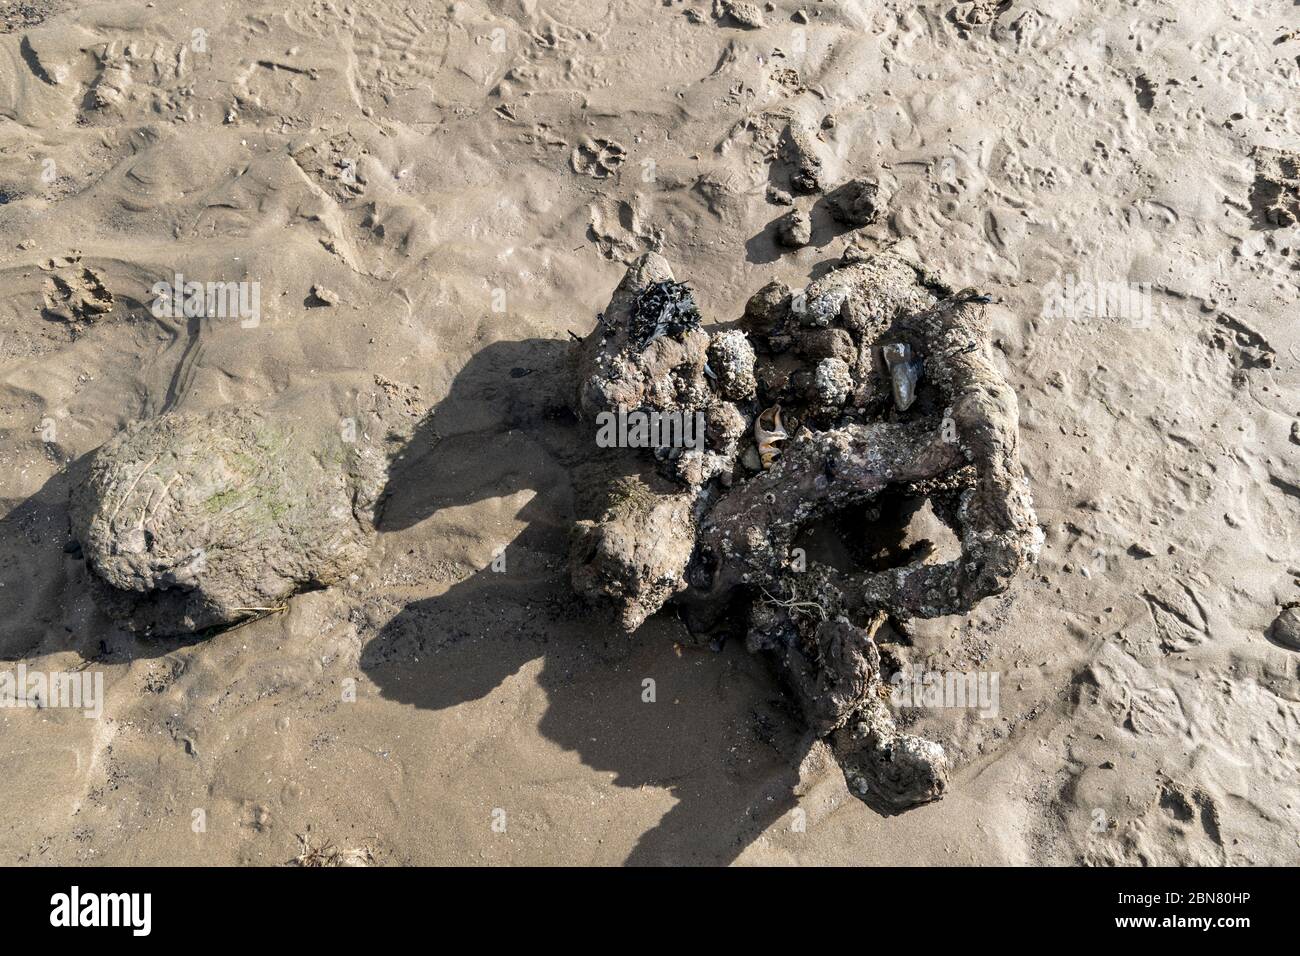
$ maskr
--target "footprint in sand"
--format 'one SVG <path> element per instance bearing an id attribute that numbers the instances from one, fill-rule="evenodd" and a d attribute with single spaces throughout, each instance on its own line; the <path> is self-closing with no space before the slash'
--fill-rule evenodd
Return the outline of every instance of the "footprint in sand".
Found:
<path id="1" fill-rule="evenodd" d="M 573 150 L 571 157 L 571 165 L 575 172 L 599 179 L 607 178 L 617 171 L 626 160 L 626 151 L 622 145 L 614 141 L 601 138 L 587 138 Z"/>

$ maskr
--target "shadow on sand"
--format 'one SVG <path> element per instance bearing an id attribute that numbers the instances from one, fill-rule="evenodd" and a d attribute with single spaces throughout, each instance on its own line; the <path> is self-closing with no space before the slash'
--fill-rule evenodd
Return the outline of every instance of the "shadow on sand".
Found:
<path id="1" fill-rule="evenodd" d="M 109 589 L 89 571 L 79 547 L 70 539 L 69 491 L 85 478 L 93 451 L 68 462 L 67 467 L 50 478 L 39 490 L 0 518 L 0 622 L 0 661 L 20 661 L 69 650 L 77 652 L 85 663 L 113 664 L 165 656 L 181 647 L 203 642 L 208 634 L 162 640 L 139 636 L 122 627 L 103 610 L 101 601 Z M 62 448 L 52 443 L 52 453 L 63 458 Z"/>
<path id="2" fill-rule="evenodd" d="M 615 661 L 604 645 L 612 635 L 573 600 L 565 567 L 568 533 L 581 483 L 584 432 L 567 407 L 569 342 L 548 340 L 494 343 L 478 352 L 457 377 L 446 400 L 428 416 L 391 470 L 381 531 L 408 528 L 436 511 L 529 490 L 535 493 L 518 516 L 527 526 L 504 550 L 504 570 L 483 569 L 439 596 L 409 603 L 364 646 L 360 665 L 386 698 L 435 711 L 484 698 L 531 660 L 543 659 L 538 679 L 549 703 L 539 728 L 548 739 L 578 754 L 586 766 L 612 774 L 617 787 L 668 787 L 678 802 L 638 843 L 627 862 L 645 864 L 719 864 L 733 861 L 755 837 L 792 808 L 802 731 L 761 663 L 735 644 L 721 652 L 673 649 L 682 627 L 667 613 L 649 621 Z M 656 703 L 643 702 L 643 679 L 656 680 Z"/>
<path id="3" fill-rule="evenodd" d="M 548 700 L 540 732 L 625 788 L 667 788 L 678 802 L 639 841 L 626 862 L 640 864 L 723 864 L 734 860 L 755 838 L 793 808 L 797 767 L 807 745 L 801 728 L 763 664 L 734 641 L 720 652 L 674 648 L 685 632 L 673 616 L 663 613 L 645 624 L 630 645 L 574 601 L 565 566 L 568 538 L 591 440 L 569 410 L 571 342 L 550 340 L 498 342 L 481 349 L 458 375 L 448 396 L 425 420 L 390 468 L 380 533 L 402 532 L 438 511 L 526 491 L 534 493 L 517 517 L 526 525 L 504 549 L 504 570 L 483 569 L 438 596 L 409 603 L 362 647 L 361 666 L 385 698 L 436 711 L 484 698 L 527 663 L 541 658 L 538 679 Z M 166 640 L 138 637 L 106 617 L 95 597 L 96 582 L 69 536 L 68 491 L 82 476 L 91 456 L 85 454 L 0 520 L 0 616 L 7 622 L 0 640 L 0 661 L 74 649 L 84 660 L 111 663 L 160 657 L 208 636 Z M 656 703 L 643 702 L 644 679 L 656 680 Z"/>

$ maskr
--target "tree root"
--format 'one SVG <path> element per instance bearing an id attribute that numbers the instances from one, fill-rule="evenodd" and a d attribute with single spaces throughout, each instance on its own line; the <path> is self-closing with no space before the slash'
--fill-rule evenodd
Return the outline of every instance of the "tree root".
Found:
<path id="1" fill-rule="evenodd" d="M 948 762 L 940 745 L 897 731 L 874 637 L 883 620 L 967 613 L 979 600 L 1007 589 L 1015 575 L 1036 560 L 1041 537 L 1018 456 L 1018 416 L 1015 395 L 990 359 L 984 300 L 976 294 L 953 296 L 919 270 L 893 254 L 853 255 L 799 293 L 772 282 L 751 299 L 742 322 L 745 330 L 708 334 L 691 322 L 646 341 L 633 327 L 663 329 L 663 323 L 633 322 L 649 288 L 660 303 L 673 274 L 661 257 L 650 254 L 631 264 L 599 326 L 581 345 L 578 414 L 587 421 L 616 407 L 661 412 L 702 412 L 707 422 L 705 448 L 634 451 L 595 449 L 592 459 L 620 463 L 598 507 L 581 519 L 570 561 L 576 590 L 613 610 L 627 632 L 668 603 L 676 604 L 691 631 L 709 635 L 743 619 L 749 649 L 765 656 L 794 695 L 812 732 L 828 740 L 853 794 L 886 815 L 941 797 L 947 786 Z M 927 497 L 961 540 L 960 558 L 930 564 L 926 548 L 904 565 L 883 570 L 832 567 L 808 561 L 796 542 L 814 525 L 835 522 L 893 489 Z M 761 457 L 752 437 L 754 422 L 763 414 L 762 437 L 770 436 L 777 404 L 789 437 L 778 446 L 766 440 Z"/>

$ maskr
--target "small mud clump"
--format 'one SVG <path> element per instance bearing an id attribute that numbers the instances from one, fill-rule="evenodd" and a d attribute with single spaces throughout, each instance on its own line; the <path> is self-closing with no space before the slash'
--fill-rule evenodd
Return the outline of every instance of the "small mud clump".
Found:
<path id="1" fill-rule="evenodd" d="M 746 29 L 760 29 L 765 25 L 762 12 L 757 5 L 746 0 L 720 0 L 717 6 L 718 13 L 723 17 L 732 20 L 739 26 Z"/>
<path id="2" fill-rule="evenodd" d="M 801 125 L 793 121 L 784 128 L 780 145 L 780 153 L 787 167 L 791 189 L 796 193 L 808 194 L 822 191 L 824 187 L 824 164 L 821 154 L 821 149 L 813 136 Z"/>
<path id="3" fill-rule="evenodd" d="M 832 218 L 836 221 L 855 228 L 871 224 L 878 218 L 880 205 L 878 184 L 870 180 L 863 179 L 847 182 L 826 195 L 827 208 Z"/>
<path id="4" fill-rule="evenodd" d="M 964 33 L 984 24 L 990 23 L 1011 6 L 1011 0 L 962 0 L 949 13 L 949 19 Z"/>
<path id="5" fill-rule="evenodd" d="M 789 248 L 798 248 L 808 245 L 811 241 L 812 236 L 811 221 L 807 213 L 800 210 L 792 210 L 780 219 L 777 224 L 777 241 L 782 245 Z"/>
<path id="6" fill-rule="evenodd" d="M 1290 604 L 1281 611 L 1268 630 L 1267 635 L 1274 643 L 1293 651 L 1300 651 L 1300 605 Z"/>

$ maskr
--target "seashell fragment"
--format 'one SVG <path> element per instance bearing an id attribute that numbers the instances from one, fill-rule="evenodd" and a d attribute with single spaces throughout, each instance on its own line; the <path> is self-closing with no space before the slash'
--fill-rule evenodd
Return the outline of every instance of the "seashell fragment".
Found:
<path id="1" fill-rule="evenodd" d="M 919 363 L 913 359 L 911 347 L 906 343 L 891 343 L 882 346 L 882 355 L 890 372 L 893 395 L 899 411 L 906 411 L 915 401 L 917 383 L 919 379 Z"/>
<path id="2" fill-rule="evenodd" d="M 781 421 L 781 406 L 777 404 L 759 414 L 755 420 L 754 432 L 762 467 L 768 470 L 781 450 L 775 444 L 785 440 L 789 437 Z"/>

